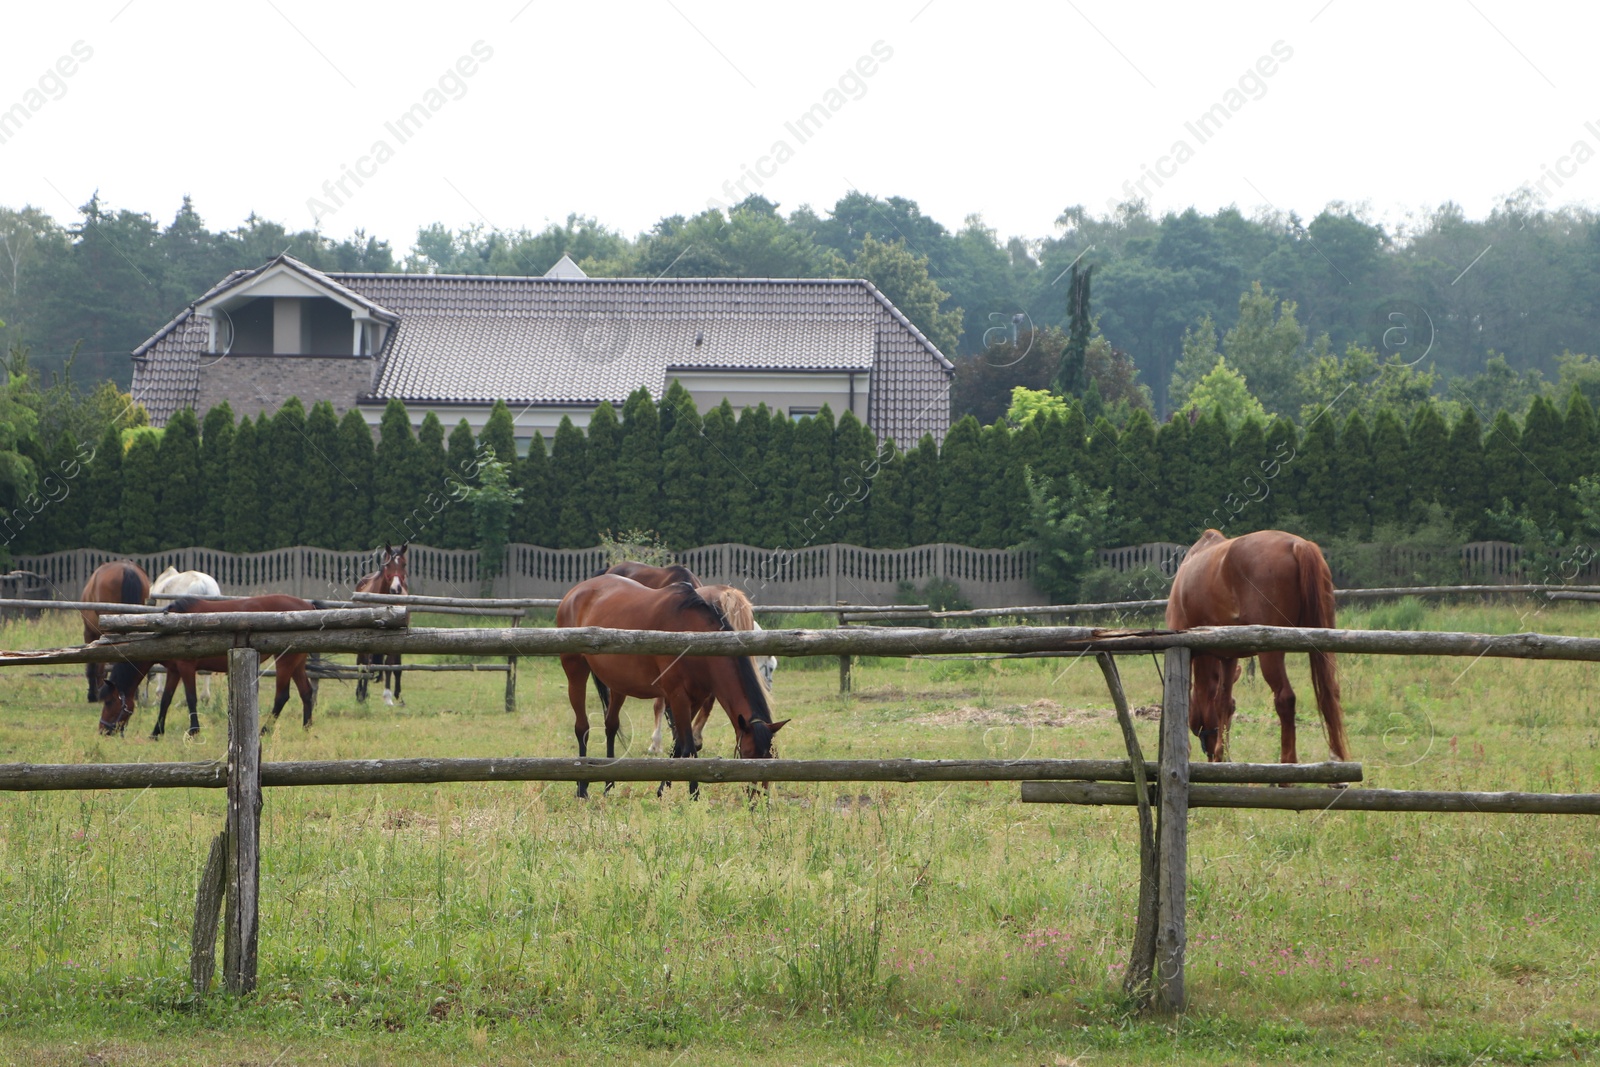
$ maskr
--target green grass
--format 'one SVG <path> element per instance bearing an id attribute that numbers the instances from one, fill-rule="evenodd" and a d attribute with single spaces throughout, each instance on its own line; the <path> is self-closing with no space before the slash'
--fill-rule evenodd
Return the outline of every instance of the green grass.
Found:
<path id="1" fill-rule="evenodd" d="M 738 787 L 705 787 L 702 801 L 636 784 L 580 804 L 567 783 L 270 790 L 263 812 L 261 991 L 242 1001 L 186 994 L 188 939 L 198 870 L 224 811 L 219 791 L 11 794 L 0 798 L 0 1063 L 542 1062 L 553 1058 L 650 1063 L 965 1063 L 1334 1062 L 1477 1064 L 1595 1057 L 1599 1049 L 1600 823 L 1577 817 L 1196 811 L 1191 818 L 1190 1013 L 1175 1027 L 1131 1017 L 1118 989 L 1132 934 L 1138 844 L 1128 809 L 1021 806 L 1015 784 L 781 786 L 753 807 Z M 1600 780 L 1600 717 L 1592 667 L 1494 660 L 1343 657 L 1341 665 L 1353 747 L 1373 787 L 1595 791 Z M 783 757 L 1116 757 L 1122 752 L 1099 672 L 1090 661 L 870 661 L 856 667 L 856 693 L 840 698 L 833 660 L 784 664 L 777 679 Z M 523 659 L 519 713 L 503 713 L 501 675 L 410 675 L 405 708 L 355 704 L 349 684 L 325 682 L 314 729 L 299 730 L 297 699 L 265 746 L 265 759 L 574 753 L 564 681 L 554 661 Z M 0 761 L 62 762 L 219 758 L 224 747 L 223 685 L 216 679 L 199 740 L 145 740 L 153 715 L 142 706 L 126 739 L 99 739 L 78 673 L 11 668 L 0 691 Z M 1427 606 L 1422 628 L 1600 634 L 1591 607 Z M 1278 726 L 1264 685 L 1241 682 L 1234 758 L 1274 760 Z M 61 618 L 0 630 L 3 648 L 73 644 L 74 624 Z M 1302 659 L 1290 665 L 1302 699 L 1301 758 L 1325 756 Z M 1147 657 L 1121 661 L 1133 704 L 1158 702 L 1157 671 Z M 629 702 L 621 749 L 642 755 L 651 729 L 648 704 Z M 708 755 L 731 754 L 731 729 L 717 717 L 707 729 Z M 1382 606 L 1341 614 L 1347 627 L 1396 616 Z M 1140 722 L 1150 753 L 1156 725 Z"/>

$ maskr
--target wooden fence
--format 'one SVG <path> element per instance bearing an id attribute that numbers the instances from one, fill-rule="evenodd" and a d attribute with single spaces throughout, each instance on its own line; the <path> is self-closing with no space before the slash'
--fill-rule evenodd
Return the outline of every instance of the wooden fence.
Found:
<path id="1" fill-rule="evenodd" d="M 255 986 L 258 939 L 259 824 L 263 787 L 459 781 L 655 780 L 674 771 L 693 781 L 1022 781 L 1023 801 L 1077 804 L 1129 804 L 1139 808 L 1141 850 L 1138 917 L 1127 987 L 1139 1000 L 1165 1012 L 1182 1011 L 1185 999 L 1188 808 L 1208 805 L 1267 809 L 1600 814 L 1600 794 L 1526 794 L 1293 788 L 1298 784 L 1360 781 L 1360 765 L 1189 765 L 1188 711 L 1190 657 L 1193 649 L 1244 652 L 1311 650 L 1600 661 L 1600 639 L 1543 635 L 1311 630 L 1256 626 L 1137 632 L 1074 627 L 1013 627 L 959 631 L 867 629 L 697 633 L 587 629 L 547 630 L 464 630 L 302 629 L 312 613 L 289 613 L 267 628 L 249 618 L 250 631 L 221 631 L 205 616 L 106 615 L 107 638 L 83 648 L 0 653 L 0 664 L 182 658 L 227 652 L 229 668 L 229 746 L 227 764 L 0 765 L 0 789 L 226 787 L 226 824 L 207 854 L 196 899 L 191 980 L 202 993 L 210 983 L 218 924 L 225 903 L 224 972 L 227 989 L 245 993 Z M 291 648 L 304 651 L 466 652 L 479 655 L 637 652 L 708 655 L 918 654 L 933 651 L 1003 652 L 1035 651 L 1058 655 L 1095 655 L 1108 683 L 1129 757 L 1125 761 L 707 760 L 664 765 L 658 760 L 490 759 L 357 760 L 261 765 L 257 684 L 260 656 Z M 1112 654 L 1139 654 L 1166 651 L 1159 762 L 1148 764 L 1141 751 Z M 317 612 L 316 622 L 360 623 L 363 615 Z M 397 620 L 393 607 L 357 609 L 388 625 Z M 1213 783 L 1290 783 L 1286 790 Z M 156 625 L 167 633 L 133 633 Z"/>
<path id="2" fill-rule="evenodd" d="M 1038 553 L 1029 549 L 977 549 L 951 544 L 933 544 L 886 551 L 834 543 L 795 549 L 765 549 L 739 544 L 722 544 L 682 550 L 675 557 L 708 582 L 740 586 L 756 603 L 889 605 L 910 588 L 921 589 L 931 581 L 950 581 L 973 608 L 1002 608 L 1047 601 L 1033 581 Z M 153 576 L 169 566 L 212 574 L 229 594 L 279 592 L 308 598 L 347 599 L 358 577 L 376 568 L 377 554 L 294 547 L 247 555 L 196 547 L 128 556 L 89 548 L 16 559 L 20 573 L 1 591 L 7 596 L 47 595 L 58 600 L 77 595 L 95 566 L 112 559 L 131 558 Z M 421 594 L 531 599 L 555 598 L 608 565 L 604 549 L 554 549 L 518 544 L 509 546 L 505 571 L 484 586 L 476 551 L 411 546 L 410 563 L 411 590 Z M 1448 551 L 1403 545 L 1363 545 L 1329 552 L 1335 579 L 1340 586 L 1356 586 L 1355 576 L 1377 577 L 1376 585 L 1416 585 L 1419 581 L 1494 584 L 1543 581 L 1547 576 L 1529 573 L 1522 549 L 1508 542 L 1476 542 Z M 1170 577 L 1188 549 L 1169 542 L 1100 550 L 1099 563 L 1120 571 L 1151 567 Z M 1560 582 L 1600 585 L 1599 557 L 1560 575 Z"/>

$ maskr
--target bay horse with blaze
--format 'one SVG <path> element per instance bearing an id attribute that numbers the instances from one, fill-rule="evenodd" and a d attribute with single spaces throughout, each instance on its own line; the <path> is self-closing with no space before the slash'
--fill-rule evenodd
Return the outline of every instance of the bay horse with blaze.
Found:
<path id="1" fill-rule="evenodd" d="M 691 717 L 703 701 L 714 700 L 723 707 L 733 725 L 741 758 L 772 758 L 772 739 L 788 720 L 773 722 L 767 693 L 749 656 L 724 656 L 625 654 L 563 654 L 560 658 L 567 680 L 580 758 L 587 755 L 589 728 L 586 704 L 588 681 L 592 675 L 605 706 L 606 758 L 614 758 L 621 705 L 626 697 L 665 699 L 672 728 L 675 758 L 692 758 L 697 754 Z M 598 627 L 685 632 L 733 631 L 732 625 L 717 604 L 686 583 L 675 583 L 664 589 L 652 589 L 628 577 L 604 573 L 576 585 L 557 608 L 557 627 Z M 578 783 L 578 796 L 587 796 L 587 782 Z M 691 794 L 697 793 L 697 784 L 691 782 Z"/>
<path id="2" fill-rule="evenodd" d="M 104 563 L 95 569 L 83 589 L 82 600 L 90 602 L 145 605 L 151 589 L 151 582 L 146 572 L 131 561 L 117 560 Z M 101 663 L 86 664 L 87 700 L 90 704 L 99 701 L 105 674 L 105 664 Z M 99 613 L 84 609 L 81 613 L 84 623 L 84 643 L 89 644 L 99 639 L 103 634 L 98 625 Z"/>
<path id="3" fill-rule="evenodd" d="M 107 734 L 121 734 L 135 711 L 138 688 L 156 663 L 123 661 L 114 664 L 100 694 L 102 704 L 100 731 Z M 190 718 L 188 732 L 191 737 L 200 731 L 194 679 L 198 671 L 226 672 L 229 665 L 226 655 L 189 660 L 164 661 L 165 683 L 151 739 L 163 736 L 166 716 L 180 680 L 184 686 Z M 166 609 L 167 613 L 274 612 L 312 610 L 317 603 L 281 594 L 227 600 L 210 600 L 183 596 Z M 309 728 L 312 721 L 314 694 L 306 668 L 308 653 L 287 652 L 276 655 L 276 692 L 270 720 L 274 725 L 289 698 L 289 687 L 292 682 L 302 699 L 303 726 Z"/>
<path id="4" fill-rule="evenodd" d="M 1318 545 L 1284 531 L 1261 531 L 1230 539 L 1210 528 L 1190 549 L 1176 572 L 1166 611 L 1166 626 L 1175 630 L 1204 626 L 1262 625 L 1330 629 L 1336 626 L 1333 577 Z M 1226 760 L 1228 735 L 1235 709 L 1232 691 L 1239 672 L 1240 656 L 1196 651 L 1192 657 L 1190 725 L 1210 761 Z M 1312 685 L 1332 754 L 1340 761 L 1350 759 L 1334 654 L 1314 651 L 1309 654 Z M 1263 652 L 1259 654 L 1262 676 L 1271 688 L 1280 725 L 1281 762 L 1296 763 L 1295 722 L 1296 697 L 1285 670 L 1285 653 Z"/>
<path id="5" fill-rule="evenodd" d="M 385 542 L 379 570 L 360 578 L 353 590 L 357 592 L 403 595 L 408 593 L 407 553 L 408 543 L 396 548 Z M 378 674 L 383 686 L 383 699 L 386 705 L 405 705 L 401 695 L 402 671 L 379 670 Z M 375 664 L 396 667 L 403 662 L 400 653 L 357 653 L 356 660 L 358 667 Z M 368 695 L 368 676 L 363 672 L 357 681 L 355 695 L 357 701 L 365 702 Z"/>

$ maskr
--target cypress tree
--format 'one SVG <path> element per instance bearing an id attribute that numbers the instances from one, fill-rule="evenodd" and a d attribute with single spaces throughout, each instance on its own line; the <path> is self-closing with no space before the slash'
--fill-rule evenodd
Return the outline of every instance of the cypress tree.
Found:
<path id="1" fill-rule="evenodd" d="M 1449 430 L 1435 405 L 1430 402 L 1419 406 L 1413 418 L 1408 443 L 1407 470 L 1412 493 L 1412 521 L 1419 521 L 1426 516 L 1427 506 L 1434 503 L 1448 503 L 1445 494 L 1449 446 Z"/>
<path id="2" fill-rule="evenodd" d="M 542 433 L 535 432 L 530 439 L 527 455 L 514 468 L 515 481 L 522 497 L 513 518 L 513 540 L 520 543 L 543 547 L 556 547 L 555 531 L 557 514 L 552 511 L 553 497 L 545 442 Z"/>
<path id="3" fill-rule="evenodd" d="M 1466 404 L 1451 431 L 1447 446 L 1448 454 L 1445 466 L 1444 498 L 1451 511 L 1453 522 L 1470 538 L 1476 538 L 1481 529 L 1488 504 L 1488 496 L 1485 478 L 1481 423 L 1473 407 Z"/>
<path id="4" fill-rule="evenodd" d="M 348 472 L 340 461 L 339 421 L 329 400 L 316 401 L 306 419 L 304 461 L 299 487 L 304 506 L 300 533 L 302 542 L 313 547 L 336 549 L 341 543 L 342 512 L 350 506 Z"/>
<path id="5" fill-rule="evenodd" d="M 586 438 L 569 417 L 563 416 L 553 439 L 549 466 L 550 476 L 551 506 L 557 516 L 553 531 L 557 548 L 588 548 L 597 543 L 588 508 Z"/>
<path id="6" fill-rule="evenodd" d="M 1522 481 L 1530 515 L 1541 528 L 1549 528 L 1574 508 L 1567 503 L 1571 493 L 1565 487 L 1574 479 L 1567 476 L 1568 455 L 1563 438 L 1563 419 L 1553 403 L 1544 397 L 1536 396 L 1524 419 L 1521 442 L 1524 475 Z"/>
<path id="7" fill-rule="evenodd" d="M 1561 528 L 1567 531 L 1576 531 L 1581 521 L 1573 486 L 1581 476 L 1594 476 L 1600 469 L 1600 428 L 1597 424 L 1594 409 L 1576 384 L 1570 394 L 1564 417 L 1563 435 L 1566 445 L 1566 475 L 1568 482 L 1563 484 L 1566 509 L 1562 517 Z"/>
<path id="8" fill-rule="evenodd" d="M 869 513 L 873 503 L 871 477 L 882 473 L 881 465 L 874 468 L 875 442 L 872 432 L 850 411 L 846 410 L 840 417 L 835 433 L 834 450 L 835 492 L 840 499 L 840 509 L 834 521 L 835 534 L 829 539 L 860 546 L 868 545 Z"/>
<path id="9" fill-rule="evenodd" d="M 1114 425 L 1103 416 L 1097 416 L 1085 447 L 1083 472 L 1080 476 L 1087 487 L 1098 490 L 1110 490 L 1106 537 L 1108 547 L 1135 544 L 1128 534 L 1130 526 L 1123 503 L 1118 497 L 1116 480 L 1120 451 L 1119 433 Z"/>
<path id="10" fill-rule="evenodd" d="M 397 397 L 388 401 L 380 423 L 373 470 L 373 516 L 368 535 L 376 542 L 406 543 L 411 538 L 412 512 L 419 495 L 415 472 L 417 446 L 405 405 Z"/>
<path id="11" fill-rule="evenodd" d="M 1248 504 L 1242 488 L 1233 477 L 1229 431 L 1226 421 L 1218 411 L 1198 418 L 1189 435 L 1188 464 L 1189 486 L 1186 508 L 1170 539 L 1182 543 L 1192 543 L 1207 528 L 1223 520 L 1232 526 L 1234 513 L 1242 514 Z"/>
<path id="12" fill-rule="evenodd" d="M 298 397 L 289 397 L 268 423 L 264 419 L 257 427 L 258 464 L 264 480 L 261 484 L 263 513 L 263 550 L 293 546 L 301 543 L 301 528 L 305 508 L 291 499 L 276 499 L 275 486 L 289 484 L 303 476 L 305 469 L 305 410 Z"/>
<path id="13" fill-rule="evenodd" d="M 620 529 L 657 530 L 661 487 L 661 455 L 660 420 L 657 407 L 646 388 L 640 387 L 628 397 L 623 409 L 623 420 L 616 468 L 617 514 L 616 520 Z"/>
<path id="14" fill-rule="evenodd" d="M 794 498 L 796 473 L 792 459 L 795 424 L 782 412 L 772 412 L 767 427 L 767 446 L 762 458 L 761 477 L 763 505 L 760 512 L 759 537 L 752 543 L 765 548 L 793 548 L 805 542 L 806 535 L 800 527 L 791 521 L 791 508 Z"/>
<path id="15" fill-rule="evenodd" d="M 1365 421 L 1358 411 L 1352 411 L 1340 434 L 1337 468 L 1337 518 L 1335 532 L 1366 541 L 1372 535 L 1372 506 L 1377 468 L 1374 461 L 1371 436 Z M 1478 468 L 1481 476 L 1481 459 Z"/>
<path id="16" fill-rule="evenodd" d="M 884 441 L 874 452 L 864 479 L 869 494 L 868 501 L 866 544 L 875 549 L 895 549 L 907 547 L 910 513 L 908 502 L 907 457 L 898 451 L 892 438 Z"/>
<path id="17" fill-rule="evenodd" d="M 1338 447 L 1336 430 L 1332 416 L 1323 411 L 1309 423 L 1299 448 L 1299 455 L 1284 475 L 1295 480 L 1299 513 L 1306 524 L 1305 533 L 1315 539 L 1335 533 L 1339 524 Z"/>
<path id="18" fill-rule="evenodd" d="M 1011 543 L 1010 535 L 1015 526 L 1018 510 L 1027 511 L 1026 490 L 1023 474 L 1022 450 L 1016 434 L 1001 421 L 981 429 L 979 438 L 980 464 L 979 491 L 966 505 L 976 511 L 976 539 L 968 544 L 983 548 L 999 548 Z"/>
<path id="19" fill-rule="evenodd" d="M 234 435 L 231 447 L 223 540 L 223 548 L 232 553 L 248 553 L 261 551 L 262 525 L 258 436 L 256 424 L 246 415 L 240 422 Z"/>
<path id="20" fill-rule="evenodd" d="M 1375 529 L 1402 527 L 1411 524 L 1413 517 L 1411 505 L 1412 493 L 1408 475 L 1409 468 L 1408 447 L 1404 426 L 1389 407 L 1383 407 L 1376 413 L 1372 434 L 1372 446 L 1375 475 L 1373 490 L 1372 516 Z"/>
<path id="21" fill-rule="evenodd" d="M 39 495 L 45 503 L 25 531 L 30 536 L 31 550 L 46 553 L 81 547 L 89 514 L 86 489 L 87 471 L 76 439 L 70 429 L 61 432 L 52 451 L 39 472 Z"/>
<path id="22" fill-rule="evenodd" d="M 938 543 L 940 539 L 943 484 L 939 447 L 931 434 L 925 434 L 917 445 L 905 457 L 904 496 L 907 501 L 907 542 L 913 546 Z"/>
<path id="23" fill-rule="evenodd" d="M 87 546 L 107 551 L 118 551 L 122 543 L 121 504 L 123 451 L 120 432 L 114 425 L 107 427 L 84 476 L 85 491 L 90 501 L 88 520 L 85 531 Z"/>
<path id="24" fill-rule="evenodd" d="M 157 451 L 158 509 L 156 513 L 156 540 L 159 550 L 198 545 L 197 531 L 202 508 L 199 427 L 193 411 L 187 408 L 173 414 L 164 430 Z"/>
<path id="25" fill-rule="evenodd" d="M 160 476 L 159 448 L 155 436 L 150 433 L 137 433 L 123 461 L 122 521 L 122 551 L 129 553 L 147 553 L 159 549 L 158 519 Z"/>
<path id="26" fill-rule="evenodd" d="M 441 547 L 456 549 L 471 549 L 477 544 L 472 506 L 464 491 L 477 485 L 479 480 L 475 477 L 476 446 L 470 426 L 464 417 L 452 431 L 448 439 L 446 463 L 447 469 L 446 477 L 448 501 L 439 521 Z"/>
<path id="27" fill-rule="evenodd" d="M 1158 458 L 1156 425 L 1148 412 L 1139 410 L 1129 419 L 1114 450 L 1111 471 L 1112 505 L 1118 515 L 1125 544 L 1147 543 L 1156 539 L 1160 515 L 1168 502 L 1167 487 L 1173 484 L 1181 484 L 1183 475 L 1161 469 Z"/>
<path id="28" fill-rule="evenodd" d="M 1528 473 L 1521 454 L 1521 432 L 1508 412 L 1501 410 L 1496 416 L 1484 440 L 1484 481 L 1488 498 L 1486 508 L 1497 509 L 1504 505 L 1516 508 L 1527 502 L 1523 487 Z"/>
<path id="29" fill-rule="evenodd" d="M 1141 515 L 1146 539 L 1152 541 L 1181 541 L 1190 531 L 1199 517 L 1190 510 L 1192 483 L 1191 427 L 1187 415 L 1179 415 L 1158 428 L 1155 440 L 1156 461 L 1153 466 L 1144 468 L 1144 473 L 1154 478 L 1159 484 L 1158 493 L 1145 493 L 1141 498 L 1144 506 Z M 1142 476 L 1135 484 L 1144 489 Z"/>
<path id="30" fill-rule="evenodd" d="M 1299 441 L 1295 426 L 1287 417 L 1277 416 L 1264 433 L 1264 455 L 1257 465 L 1260 474 L 1270 487 L 1271 493 L 1262 517 L 1262 529 L 1281 524 L 1282 517 L 1298 514 L 1298 496 L 1292 473 L 1294 464 L 1298 458 Z"/>
<path id="31" fill-rule="evenodd" d="M 755 408 L 746 407 L 740 413 L 735 430 L 734 459 L 739 470 L 747 475 L 738 479 L 730 499 L 729 514 L 729 537 L 736 542 L 753 545 L 760 544 L 764 538 L 766 489 L 764 484 L 766 452 L 770 444 L 771 413 L 763 402 Z"/>
<path id="32" fill-rule="evenodd" d="M 505 400 L 496 400 L 481 436 L 481 443 L 493 450 L 496 458 L 510 469 L 514 468 L 517 457 L 514 420 Z"/>
<path id="33" fill-rule="evenodd" d="M 818 415 L 800 418 L 794 429 L 790 460 L 794 470 L 794 487 L 791 499 L 790 522 L 798 532 L 799 544 L 825 544 L 833 542 L 837 536 L 834 526 L 834 507 L 829 503 L 834 494 L 835 477 L 833 451 L 835 426 L 830 406 L 824 405 Z"/>
<path id="34" fill-rule="evenodd" d="M 619 462 L 622 431 L 613 404 L 603 401 L 594 411 L 587 429 L 587 481 L 586 496 L 591 531 L 602 531 L 620 532 L 619 487 Z"/>
<path id="35" fill-rule="evenodd" d="M 351 408 L 338 423 L 336 442 L 336 459 L 342 475 L 341 497 L 336 507 L 336 546 L 347 551 L 363 551 L 376 547 L 374 503 L 373 499 L 376 456 L 371 430 L 360 411 Z"/>
<path id="36" fill-rule="evenodd" d="M 1241 422 L 1230 443 L 1229 492 L 1236 494 L 1235 503 L 1226 505 L 1214 505 L 1199 518 L 1203 528 L 1216 528 L 1232 536 L 1270 527 L 1273 487 L 1261 465 L 1268 457 L 1264 427 L 1256 420 L 1248 419 Z"/>
<path id="37" fill-rule="evenodd" d="M 701 446 L 703 450 L 704 492 L 697 519 L 700 544 L 722 543 L 736 540 L 730 531 L 735 497 L 743 494 L 748 485 L 748 474 L 737 467 L 734 456 L 736 450 L 737 418 L 729 402 L 725 400 L 706 414 L 701 427 Z"/>
<path id="38" fill-rule="evenodd" d="M 230 405 L 225 401 L 209 409 L 202 424 L 201 455 L 201 481 L 202 487 L 200 520 L 195 531 L 198 545 L 216 548 L 223 545 L 230 457 L 235 428 L 235 420 Z"/>
<path id="39" fill-rule="evenodd" d="M 411 533 L 407 540 L 438 546 L 445 536 L 446 515 L 453 503 L 450 492 L 449 471 L 442 423 L 434 412 L 428 411 L 418 428 L 413 464 L 417 500 L 411 519 Z"/>
<path id="40" fill-rule="evenodd" d="M 983 482 L 987 472 L 983 456 L 981 430 L 976 419 L 968 414 L 951 427 L 940 453 L 940 470 L 942 486 L 940 505 L 940 541 L 959 545 L 974 546 L 978 543 L 981 520 L 979 503 L 982 497 Z"/>

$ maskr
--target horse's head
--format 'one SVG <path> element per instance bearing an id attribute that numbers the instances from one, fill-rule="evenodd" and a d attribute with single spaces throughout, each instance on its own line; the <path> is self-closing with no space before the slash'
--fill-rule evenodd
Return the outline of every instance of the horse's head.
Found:
<path id="1" fill-rule="evenodd" d="M 397 549 L 386 543 L 377 582 L 378 592 L 401 595 L 407 594 L 407 563 L 408 543 L 402 545 Z"/>
<path id="2" fill-rule="evenodd" d="M 769 759 L 774 757 L 772 746 L 774 737 L 779 730 L 790 721 L 786 719 L 775 723 L 759 718 L 741 716 L 737 718 L 737 742 L 741 758 L 750 759 Z"/>
<path id="3" fill-rule="evenodd" d="M 139 671 L 133 664 L 123 661 L 113 665 L 100 688 L 98 696 L 102 704 L 99 726 L 100 733 L 107 735 L 121 734 L 136 708 L 137 691 L 141 676 Z"/>
<path id="4" fill-rule="evenodd" d="M 1190 728 L 1199 740 L 1209 761 L 1226 761 L 1228 736 L 1235 710 L 1232 688 L 1242 669 L 1236 658 L 1226 660 L 1210 655 L 1197 655 L 1192 658 L 1193 678 L 1190 701 Z"/>

